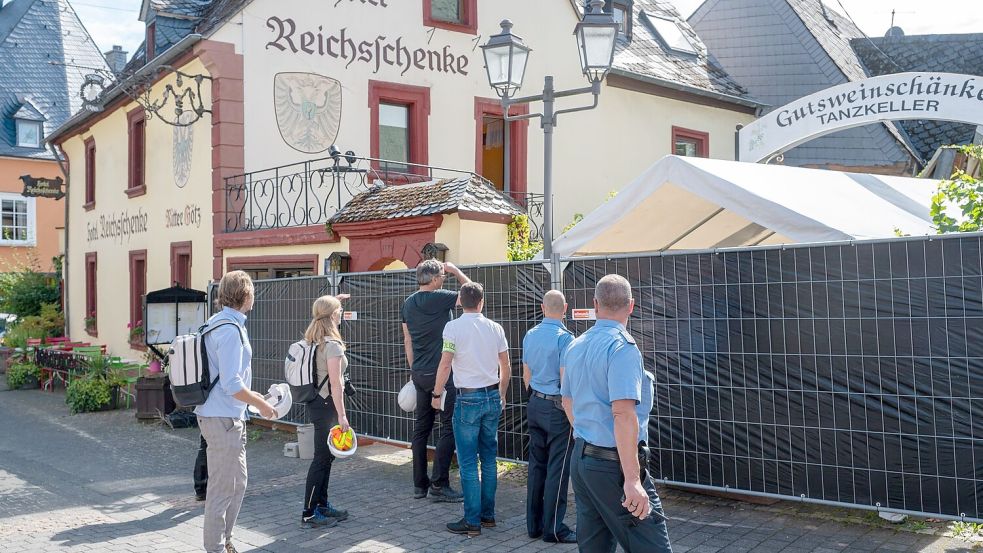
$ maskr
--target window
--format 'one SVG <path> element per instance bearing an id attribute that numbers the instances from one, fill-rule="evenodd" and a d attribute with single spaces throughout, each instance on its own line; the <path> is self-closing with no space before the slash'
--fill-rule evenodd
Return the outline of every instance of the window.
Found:
<path id="1" fill-rule="evenodd" d="M 424 10 L 424 26 L 433 27 L 471 34 L 477 34 L 477 0 L 423 0 Z"/>
<path id="2" fill-rule="evenodd" d="M 672 154 L 680 156 L 697 157 L 709 157 L 709 137 L 708 133 L 672 126 Z"/>
<path id="3" fill-rule="evenodd" d="M 42 144 L 42 123 L 38 121 L 34 121 L 18 119 L 16 120 L 17 142 L 18 147 L 35 148 L 40 148 Z"/>
<path id="4" fill-rule="evenodd" d="M 96 148 L 94 138 L 89 138 L 84 141 L 85 151 L 85 162 L 84 166 L 85 172 L 85 202 L 84 206 L 86 210 L 91 210 L 95 204 L 96 157 Z"/>
<path id="5" fill-rule="evenodd" d="M 143 326 L 143 299 L 146 294 L 147 258 L 147 250 L 129 251 L 130 285 L 130 327 L 129 342 L 142 345 L 142 336 L 135 336 L 131 329 Z"/>
<path id="6" fill-rule="evenodd" d="M 171 280 L 172 284 L 182 286 L 186 288 L 191 288 L 192 243 L 189 241 L 171 244 Z"/>
<path id="7" fill-rule="evenodd" d="M 430 111 L 429 88 L 369 81 L 370 133 L 370 154 L 372 158 L 392 161 L 393 163 L 373 162 L 373 168 L 380 172 L 393 171 L 400 173 L 410 173 L 423 175 L 425 171 L 423 167 L 411 167 L 406 164 L 426 165 L 428 161 L 428 119 Z M 382 174 L 383 180 L 393 180 L 386 175 Z"/>
<path id="8" fill-rule="evenodd" d="M 232 258 L 227 259 L 227 271 L 240 270 L 245 272 L 254 280 L 289 278 L 308 276 L 317 276 L 318 255 L 292 255 Z"/>
<path id="9" fill-rule="evenodd" d="M 490 181 L 496 189 L 510 193 L 517 202 L 524 203 L 527 186 L 528 120 L 510 121 L 506 127 L 500 102 L 496 100 L 475 98 L 476 147 L 475 172 Z M 528 105 L 511 107 L 512 116 L 528 113 Z M 508 152 L 508 182 L 506 187 L 506 152 Z"/>
<path id="10" fill-rule="evenodd" d="M 612 14 L 613 18 L 619 25 L 618 33 L 620 38 L 631 38 L 632 16 L 632 0 L 607 0 L 605 10 Z"/>
<path id="11" fill-rule="evenodd" d="M 85 254 L 85 300 L 86 310 L 84 319 L 86 332 L 93 336 L 97 335 L 97 252 L 89 252 Z"/>
<path id="12" fill-rule="evenodd" d="M 675 19 L 665 18 L 648 14 L 644 12 L 646 17 L 653 27 L 666 47 L 673 51 L 690 54 L 698 54 L 697 50 L 695 46 L 688 35 L 684 33 Z"/>
<path id="13" fill-rule="evenodd" d="M 36 202 L 35 198 L 28 198 L 16 193 L 0 193 L 0 245 L 32 245 L 36 244 L 35 233 L 35 212 Z"/>
<path id="14" fill-rule="evenodd" d="M 145 175 L 145 113 L 142 107 L 128 113 L 128 182 L 127 194 L 130 198 L 146 194 Z"/>
<path id="15" fill-rule="evenodd" d="M 378 128 L 379 138 L 379 158 L 401 163 L 394 163 L 384 168 L 405 172 L 408 167 L 410 139 L 409 132 L 409 106 L 386 103 L 379 103 L 379 124 Z"/>

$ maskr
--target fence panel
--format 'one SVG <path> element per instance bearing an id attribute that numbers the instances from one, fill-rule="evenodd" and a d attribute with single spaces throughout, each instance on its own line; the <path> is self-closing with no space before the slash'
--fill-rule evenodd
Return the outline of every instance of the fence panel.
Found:
<path id="1" fill-rule="evenodd" d="M 570 307 L 589 307 L 595 281 L 606 273 L 620 273 L 632 281 L 637 306 L 628 324 L 656 381 L 655 404 L 649 424 L 652 474 L 664 482 L 826 502 L 980 520 L 983 485 L 983 287 L 979 235 L 788 248 L 768 248 L 613 259 L 574 259 L 565 269 L 564 281 Z M 570 324 L 578 335 L 589 327 L 586 322 Z"/>

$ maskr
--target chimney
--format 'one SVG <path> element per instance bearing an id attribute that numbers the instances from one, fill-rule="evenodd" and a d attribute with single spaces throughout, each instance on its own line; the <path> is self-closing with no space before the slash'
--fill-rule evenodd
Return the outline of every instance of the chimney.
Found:
<path id="1" fill-rule="evenodd" d="M 104 53 L 104 55 L 111 71 L 115 74 L 120 74 L 127 63 L 127 52 L 123 51 L 121 45 L 114 45 L 111 51 Z M 4 0 L 0 0 L 1 3 Z"/>

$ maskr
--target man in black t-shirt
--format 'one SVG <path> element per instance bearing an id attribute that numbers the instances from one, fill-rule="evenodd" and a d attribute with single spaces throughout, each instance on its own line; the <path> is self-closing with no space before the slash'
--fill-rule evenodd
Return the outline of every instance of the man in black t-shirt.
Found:
<path id="1" fill-rule="evenodd" d="M 435 502 L 460 502 L 464 500 L 461 493 L 452 489 L 449 480 L 450 461 L 455 448 L 452 426 L 452 419 L 456 394 L 452 376 L 446 385 L 447 396 L 443 411 L 436 411 L 431 405 L 437 369 L 441 358 L 443 327 L 450 320 L 452 311 L 458 304 L 458 293 L 441 289 L 448 274 L 454 275 L 462 285 L 470 281 L 455 265 L 431 259 L 422 261 L 416 268 L 419 289 L 405 300 L 401 312 L 405 352 L 417 393 L 414 434 L 412 442 L 414 497 L 418 499 L 430 495 Z M 437 415 L 440 422 L 437 431 L 432 479 L 427 474 L 427 445 Z"/>

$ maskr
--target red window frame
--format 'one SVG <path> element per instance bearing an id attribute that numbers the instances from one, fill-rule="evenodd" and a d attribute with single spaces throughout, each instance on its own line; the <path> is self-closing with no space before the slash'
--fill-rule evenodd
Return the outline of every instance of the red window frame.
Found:
<path id="1" fill-rule="evenodd" d="M 521 201 L 527 190 L 528 136 L 529 120 L 509 121 L 510 131 L 510 146 L 509 155 L 511 159 L 510 170 L 510 195 L 517 201 Z M 474 110 L 475 124 L 475 173 L 483 175 L 482 134 L 483 120 L 485 116 L 502 117 L 504 112 L 500 100 L 476 97 Z M 529 113 L 529 105 L 510 107 L 510 116 L 525 115 Z"/>
<path id="2" fill-rule="evenodd" d="M 154 22 L 147 25 L 145 42 L 146 62 L 152 61 L 156 54 L 156 23 Z"/>
<path id="3" fill-rule="evenodd" d="M 672 132 L 670 148 L 670 155 L 676 155 L 675 148 L 677 138 L 687 139 L 697 141 L 699 146 L 697 156 L 705 158 L 709 157 L 709 133 L 675 126 L 672 126 Z"/>
<path id="4" fill-rule="evenodd" d="M 423 0 L 423 21 L 425 26 L 438 28 L 452 31 L 475 35 L 477 34 L 477 0 L 458 0 L 461 12 L 461 22 L 452 22 L 434 19 L 432 12 L 432 4 L 433 0 Z"/>
<path id="5" fill-rule="evenodd" d="M 182 242 L 172 243 L 170 249 L 171 271 L 170 279 L 172 284 L 182 286 L 191 289 L 192 245 L 191 241 Z M 186 258 L 186 266 L 182 268 L 182 264 Z"/>
<path id="6" fill-rule="evenodd" d="M 370 80 L 368 105 L 370 109 L 370 157 L 378 159 L 380 155 L 379 118 L 379 103 L 387 103 L 403 105 L 409 108 L 408 122 L 409 144 L 409 164 L 428 165 L 428 120 L 430 112 L 430 89 L 426 87 L 399 84 Z M 425 175 L 424 167 L 410 167 L 408 173 Z M 372 167 L 376 170 L 381 170 L 378 163 L 373 160 Z"/>
<path id="7" fill-rule="evenodd" d="M 84 329 L 90 336 L 97 337 L 98 333 L 97 300 L 97 252 L 86 252 L 85 256 L 85 300 L 86 310 L 84 318 L 95 317 L 95 323 L 90 327 L 86 326 Z"/>
<path id="8" fill-rule="evenodd" d="M 142 323 L 143 315 L 142 301 L 147 292 L 147 250 L 136 250 L 129 252 L 130 307 L 130 315 L 129 320 L 131 327 L 138 322 Z M 128 335 L 128 340 L 132 346 L 137 346 L 144 347 L 144 343 L 134 342 Z"/>
<path id="9" fill-rule="evenodd" d="M 91 137 L 84 140 L 85 156 L 84 170 L 85 172 L 85 195 L 83 207 L 87 211 L 92 210 L 95 206 L 96 176 L 96 148 L 95 139 Z"/>
<path id="10" fill-rule="evenodd" d="M 127 196 L 131 198 L 142 195 L 146 193 L 146 117 L 144 109 L 140 107 L 127 113 L 128 129 L 128 180 L 126 192 Z"/>

